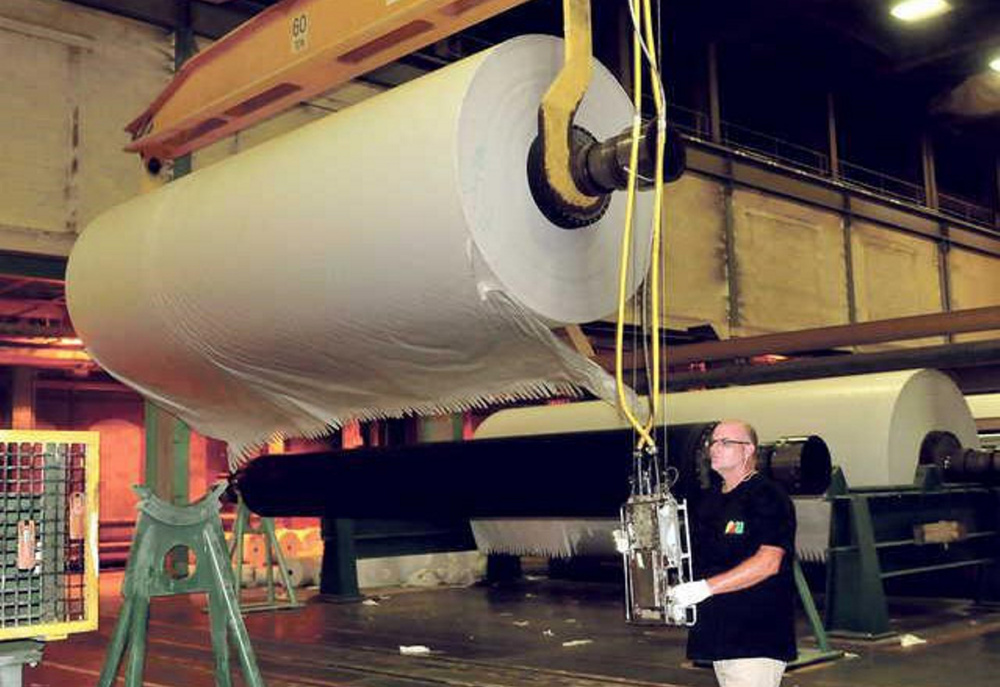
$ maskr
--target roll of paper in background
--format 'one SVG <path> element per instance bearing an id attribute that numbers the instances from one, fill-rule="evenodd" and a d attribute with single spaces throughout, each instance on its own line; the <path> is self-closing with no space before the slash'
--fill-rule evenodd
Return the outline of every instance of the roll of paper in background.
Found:
<path id="1" fill-rule="evenodd" d="M 769 442 L 792 436 L 820 435 L 830 449 L 833 463 L 843 469 L 849 485 L 858 487 L 909 484 L 914 481 L 921 443 L 930 431 L 951 431 L 966 448 L 978 448 L 980 444 L 972 414 L 958 387 L 948 376 L 934 369 L 912 370 L 666 394 L 661 407 L 668 423 L 676 424 L 740 418 L 754 426 L 761 441 Z M 501 411 L 487 418 L 477 429 L 476 438 L 594 430 L 625 426 L 615 407 L 602 401 Z"/>

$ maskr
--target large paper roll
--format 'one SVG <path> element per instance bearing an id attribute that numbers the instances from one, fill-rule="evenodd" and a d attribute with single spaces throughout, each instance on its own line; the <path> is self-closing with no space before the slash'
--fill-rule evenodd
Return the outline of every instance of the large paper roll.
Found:
<path id="1" fill-rule="evenodd" d="M 451 411 L 486 402 L 568 393 L 580 386 L 610 398 L 614 386 L 604 372 L 553 337 L 551 325 L 597 319 L 614 311 L 624 199 L 619 193 L 600 222 L 576 231 L 561 230 L 544 218 L 531 198 L 526 175 L 527 150 L 536 133 L 538 103 L 562 63 L 562 42 L 551 37 L 529 36 L 513 40 L 131 200 L 95 219 L 76 243 L 67 271 L 67 300 L 75 326 L 91 353 L 110 373 L 209 436 L 226 439 L 236 451 L 276 433 L 311 436 L 350 419 Z M 601 140 L 620 132 L 631 122 L 631 103 L 608 71 L 598 65 L 575 120 Z M 637 214 L 636 255 L 647 253 L 650 202 L 644 197 Z M 646 273 L 641 258 L 634 273 Z"/>
<path id="2" fill-rule="evenodd" d="M 697 417 L 741 417 L 754 425 L 763 440 L 773 440 L 780 436 L 812 433 L 820 435 L 830 448 L 833 462 L 842 468 L 849 485 L 858 487 L 909 484 L 914 481 L 922 440 L 933 430 L 951 431 L 965 447 L 979 448 L 979 441 L 974 420 L 960 391 L 951 379 L 938 371 L 924 369 L 676 394 L 667 397 L 667 414 L 678 421 L 692 421 Z"/>
<path id="3" fill-rule="evenodd" d="M 834 464 L 842 468 L 850 486 L 881 486 L 913 483 L 922 440 L 932 430 L 951 431 L 965 447 L 979 448 L 975 423 L 963 396 L 952 380 L 938 371 L 926 369 L 668 394 L 662 404 L 668 422 L 676 424 L 738 418 L 753 424 L 761 441 L 774 441 L 783 437 L 818 434 L 829 446 Z M 477 428 L 477 438 L 606 429 L 625 426 L 615 407 L 603 402 L 585 403 L 501 411 L 488 418 Z"/>
<path id="4" fill-rule="evenodd" d="M 953 432 L 965 447 L 980 447 L 974 421 L 963 396 L 949 377 L 935 370 L 910 370 L 898 372 L 668 394 L 662 404 L 668 423 L 676 424 L 738 418 L 754 424 L 761 441 L 774 441 L 787 436 L 818 434 L 827 442 L 834 464 L 841 466 L 850 486 L 883 486 L 913 484 L 922 440 L 933 430 Z M 619 523 L 613 520 L 587 522 L 584 526 L 573 520 L 498 519 L 471 521 L 479 550 L 489 553 L 532 553 L 554 556 L 568 556 L 592 553 L 615 554 L 612 531 Z M 477 429 L 476 439 L 602 430 L 626 426 L 614 405 L 602 401 L 504 410 L 487 418 Z M 825 556 L 829 530 L 830 505 L 821 499 L 795 498 L 798 521 L 796 548 L 802 560 L 821 560 Z"/>
<path id="5" fill-rule="evenodd" d="M 965 397 L 973 417 L 978 420 L 981 419 L 986 420 L 1000 418 L 1000 394 L 992 393 L 994 394 L 984 394 L 970 395 Z"/>

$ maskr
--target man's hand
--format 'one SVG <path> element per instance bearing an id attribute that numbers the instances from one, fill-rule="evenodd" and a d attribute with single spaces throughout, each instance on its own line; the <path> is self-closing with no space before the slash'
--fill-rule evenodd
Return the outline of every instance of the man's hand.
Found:
<path id="1" fill-rule="evenodd" d="M 684 583 L 671 587 L 668 592 L 668 596 L 671 602 L 679 606 L 684 607 L 693 606 L 701 602 L 710 597 L 713 593 L 707 581 L 703 579 L 692 582 Z"/>

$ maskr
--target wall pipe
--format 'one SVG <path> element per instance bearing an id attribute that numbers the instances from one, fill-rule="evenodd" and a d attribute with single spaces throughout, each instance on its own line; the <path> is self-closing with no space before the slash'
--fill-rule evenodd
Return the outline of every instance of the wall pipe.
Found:
<path id="1" fill-rule="evenodd" d="M 828 357 L 796 360 L 766 365 L 743 364 L 711 369 L 703 372 L 687 372 L 668 374 L 666 385 L 668 390 L 677 391 L 708 386 L 735 385 L 747 385 L 879 372 L 927 367 L 941 369 L 977 366 L 1000 363 L 1000 341 L 993 340 L 862 354 L 850 354 Z"/>
<path id="2" fill-rule="evenodd" d="M 914 316 L 740 338 L 733 338 L 723 341 L 688 344 L 671 348 L 668 354 L 668 362 L 672 365 L 749 357 L 767 354 L 784 354 L 833 348 L 837 347 L 892 342 L 933 336 L 992 330 L 1000 330 L 1000 305 L 948 312 Z"/>

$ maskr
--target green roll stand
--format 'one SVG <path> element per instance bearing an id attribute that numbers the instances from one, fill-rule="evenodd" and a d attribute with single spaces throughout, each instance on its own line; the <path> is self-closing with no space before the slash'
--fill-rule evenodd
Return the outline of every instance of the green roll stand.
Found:
<path id="1" fill-rule="evenodd" d="M 238 494 L 235 521 L 233 527 L 233 538 L 229 556 L 233 560 L 235 579 L 242 588 L 243 572 L 243 545 L 245 535 L 262 535 L 265 543 L 266 601 L 251 603 L 244 602 L 239 596 L 240 611 L 246 612 L 295 609 L 305 605 L 297 600 L 280 545 L 277 540 L 273 519 L 269 517 L 260 517 L 258 526 L 253 526 L 250 521 L 250 513 L 243 500 Z M 285 591 L 285 600 L 279 600 L 276 593 L 274 575 L 275 562 Z"/>
<path id="2" fill-rule="evenodd" d="M 805 611 L 817 645 L 816 648 L 805 648 L 799 647 L 797 658 L 788 664 L 788 669 L 793 669 L 813 664 L 839 659 L 845 655 L 843 651 L 831 648 L 826 630 L 817 610 L 797 556 L 793 561 L 793 573 L 799 597 Z"/>
<path id="3" fill-rule="evenodd" d="M 149 488 L 142 486 L 133 487 L 140 498 L 138 508 L 140 512 L 122 589 L 124 600 L 99 679 L 97 687 L 112 687 L 127 645 L 130 652 L 125 677 L 125 687 L 142 687 L 150 602 L 153 597 L 207 592 L 212 643 L 215 659 L 215 680 L 217 687 L 232 687 L 229 665 L 229 635 L 231 631 L 247 687 L 265 687 L 239 607 L 219 514 L 221 506 L 219 499 L 227 485 L 220 483 L 197 502 L 184 506 L 171 505 L 155 496 Z M 168 573 L 168 553 L 183 555 L 190 551 L 196 557 L 193 570 L 187 577 L 175 578 Z"/>

